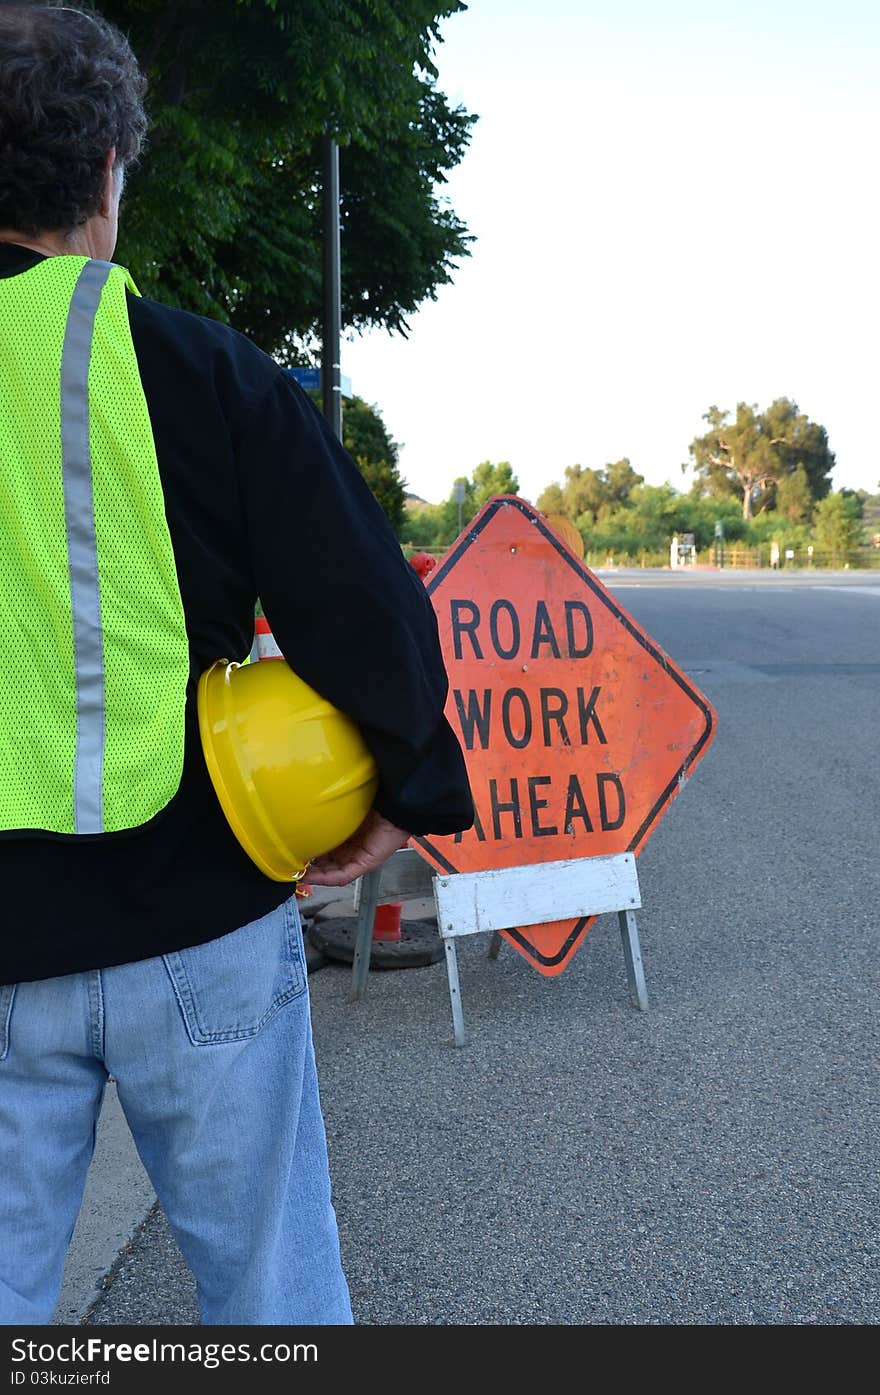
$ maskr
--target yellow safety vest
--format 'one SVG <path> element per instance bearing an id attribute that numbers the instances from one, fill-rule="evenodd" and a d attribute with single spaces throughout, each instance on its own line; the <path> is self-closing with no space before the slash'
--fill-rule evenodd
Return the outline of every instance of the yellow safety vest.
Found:
<path id="1" fill-rule="evenodd" d="M 177 792 L 182 771 L 189 646 L 151 425 L 129 326 L 126 289 L 137 291 L 124 267 L 80 257 L 58 255 L 0 283 L 0 830 L 95 836 L 137 827 L 153 818 Z"/>

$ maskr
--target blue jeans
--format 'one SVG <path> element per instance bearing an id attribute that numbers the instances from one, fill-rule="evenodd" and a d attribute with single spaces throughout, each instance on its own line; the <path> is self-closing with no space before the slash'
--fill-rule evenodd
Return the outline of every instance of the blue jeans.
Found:
<path id="1" fill-rule="evenodd" d="M 352 1320 L 348 1290 L 341 1266 L 316 1075 L 301 927 L 293 897 L 275 912 L 206 944 L 132 964 L 0 988 L 0 1324 L 46 1324 L 57 1305 L 65 1256 L 79 1211 L 107 1076 L 112 1075 L 139 1153 L 197 1283 L 201 1317 L 204 1324 L 349 1324 Z"/>

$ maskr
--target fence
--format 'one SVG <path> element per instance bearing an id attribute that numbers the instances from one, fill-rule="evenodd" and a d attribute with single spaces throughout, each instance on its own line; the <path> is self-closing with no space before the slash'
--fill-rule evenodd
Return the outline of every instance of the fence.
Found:
<path id="1" fill-rule="evenodd" d="M 772 562 L 770 545 L 766 544 L 750 547 L 735 543 L 726 543 L 723 552 L 723 568 L 777 569 L 782 570 L 786 568 L 801 570 L 820 569 L 853 570 L 880 569 L 880 549 L 871 547 L 834 551 L 814 548 L 788 549 L 780 548 L 777 563 Z M 720 554 L 716 555 L 711 548 L 702 553 L 702 560 L 710 565 L 720 565 Z"/>
<path id="2" fill-rule="evenodd" d="M 777 570 L 791 569 L 880 570 L 880 547 L 865 546 L 855 549 L 837 552 L 815 549 L 810 553 L 807 548 L 789 549 L 794 556 L 786 557 L 786 549 L 780 548 Z M 584 560 L 591 571 L 612 567 L 670 569 L 669 548 L 662 551 L 643 549 L 635 553 L 587 549 Z M 749 547 L 735 542 L 724 542 L 723 569 L 771 569 L 771 549 L 769 543 Z M 719 568 L 721 555 L 710 546 L 698 552 L 697 566 Z M 407 559 L 414 552 L 427 553 L 439 561 L 447 549 L 419 548 L 404 543 L 403 550 Z"/>
<path id="3" fill-rule="evenodd" d="M 780 547 L 778 564 L 773 569 L 818 570 L 822 569 L 849 570 L 880 570 L 880 548 L 866 547 L 837 552 L 814 549 L 811 554 L 807 548 L 787 550 L 794 555 L 786 557 L 786 549 Z M 696 566 L 717 569 L 772 569 L 771 550 L 769 543 L 749 547 L 743 544 L 726 542 L 722 553 L 710 546 L 698 551 Z M 588 549 L 585 555 L 586 564 L 592 571 L 612 567 L 670 569 L 669 550 L 655 551 L 645 549 L 635 553 Z"/>

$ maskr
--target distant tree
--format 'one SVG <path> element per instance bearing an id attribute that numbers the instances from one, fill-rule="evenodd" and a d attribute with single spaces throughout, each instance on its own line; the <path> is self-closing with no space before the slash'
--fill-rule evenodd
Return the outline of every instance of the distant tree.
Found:
<path id="1" fill-rule="evenodd" d="M 606 494 L 608 502 L 611 507 L 625 506 L 629 501 L 633 491 L 644 484 L 644 478 L 634 470 L 628 458 L 624 458 L 606 465 L 600 473 L 604 476 Z"/>
<path id="2" fill-rule="evenodd" d="M 402 542 L 410 544 L 420 549 L 435 550 L 445 546 L 442 537 L 444 504 L 430 504 L 415 506 L 411 503 L 406 503 L 404 517 L 399 536 Z"/>
<path id="3" fill-rule="evenodd" d="M 559 513 L 576 523 L 580 520 L 588 527 L 617 508 L 626 505 L 633 490 L 644 482 L 626 457 L 597 470 L 577 464 L 565 467 L 563 484 L 549 484 L 538 497 L 538 507 L 544 513 Z"/>
<path id="4" fill-rule="evenodd" d="M 453 483 L 449 496 L 439 507 L 438 517 L 441 545 L 445 546 L 452 542 L 459 532 L 459 521 L 463 525 L 471 520 L 477 511 L 474 502 L 474 481 L 464 476 L 457 476 Z M 457 497 L 459 485 L 463 490 L 463 497 L 460 501 Z"/>
<path id="5" fill-rule="evenodd" d="M 398 466 L 398 446 L 389 435 L 378 409 L 356 396 L 343 401 L 343 444 L 354 458 L 363 476 L 396 532 L 400 534 L 404 519 L 405 507 L 405 481 L 401 478 Z"/>
<path id="6" fill-rule="evenodd" d="M 816 505 L 813 515 L 813 536 L 820 551 L 828 552 L 835 558 L 840 558 L 843 554 L 856 548 L 861 540 L 863 507 L 857 495 L 851 491 L 841 491 L 827 496 Z"/>
<path id="7" fill-rule="evenodd" d="M 864 540 L 869 542 L 876 548 L 880 547 L 880 492 L 872 494 L 867 490 L 859 490 L 859 496 L 862 504 L 863 514 Z"/>
<path id="8" fill-rule="evenodd" d="M 695 462 L 695 489 L 698 493 L 704 488 L 710 493 L 722 496 L 739 494 L 742 499 L 743 519 L 750 519 L 753 515 L 753 502 L 768 485 L 779 468 L 779 463 L 767 439 L 762 435 L 756 407 L 740 402 L 737 407 L 736 418 L 731 423 L 728 412 L 712 405 L 703 416 L 709 428 L 705 435 L 692 441 L 689 450 Z"/>
<path id="9" fill-rule="evenodd" d="M 799 465 L 794 472 L 782 477 L 776 487 L 776 511 L 785 519 L 795 523 L 802 523 L 809 519 L 814 503 L 806 471 L 803 465 Z"/>
<path id="10" fill-rule="evenodd" d="M 774 507 L 778 488 L 782 480 L 802 467 L 813 501 L 823 497 L 830 487 L 829 478 L 835 459 L 824 428 L 808 420 L 789 399 L 779 398 L 762 414 L 755 405 L 739 402 L 733 422 L 729 413 L 713 405 L 703 416 L 709 428 L 704 435 L 693 440 L 689 449 L 695 465 L 695 494 L 707 493 L 721 497 L 732 495 L 741 498 L 743 519 L 750 520 L 757 511 Z"/>
<path id="11" fill-rule="evenodd" d="M 614 508 L 609 506 L 602 510 L 600 518 L 592 525 L 588 515 L 583 515 L 578 524 L 591 547 L 611 551 L 661 550 L 667 548 L 672 535 L 692 522 L 688 502 L 669 485 L 651 486 L 641 483 L 633 488 L 627 496 L 626 502 Z M 690 531 L 698 531 L 692 525 Z"/>
<path id="12" fill-rule="evenodd" d="M 564 502 L 562 488 L 557 482 L 545 487 L 537 498 L 537 509 L 546 514 L 564 514 Z"/>
<path id="13" fill-rule="evenodd" d="M 505 461 L 494 463 L 486 460 L 476 466 L 471 477 L 468 503 L 470 510 L 469 518 L 474 516 L 491 497 L 501 494 L 519 494 L 519 483 L 509 462 Z"/>
<path id="14" fill-rule="evenodd" d="M 566 517 L 576 522 L 586 514 L 588 523 L 594 523 L 607 500 L 605 481 L 602 471 L 576 464 L 566 467 L 562 486 L 563 510 Z"/>
<path id="15" fill-rule="evenodd" d="M 836 457 L 829 447 L 827 431 L 823 426 L 809 420 L 791 399 L 777 398 L 762 415 L 763 430 L 775 447 L 781 466 L 780 483 L 800 470 L 804 471 L 812 500 L 817 501 L 825 497 L 831 489 L 831 475 Z"/>
<path id="16" fill-rule="evenodd" d="M 499 462 L 483 461 L 474 468 L 470 478 L 463 476 L 454 481 L 447 499 L 437 506 L 430 506 L 429 522 L 419 516 L 426 511 L 408 510 L 407 520 L 401 535 L 403 540 L 425 547 L 445 548 L 455 539 L 459 530 L 459 506 L 455 492 L 455 484 L 461 482 L 464 486 L 465 496 L 461 506 L 461 525 L 468 524 L 489 499 L 498 494 L 519 494 L 519 484 L 510 463 L 505 461 Z"/>

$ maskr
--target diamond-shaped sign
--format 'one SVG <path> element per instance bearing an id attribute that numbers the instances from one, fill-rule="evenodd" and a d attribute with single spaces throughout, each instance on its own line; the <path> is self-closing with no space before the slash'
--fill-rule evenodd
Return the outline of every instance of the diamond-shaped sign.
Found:
<path id="1" fill-rule="evenodd" d="M 476 810 L 474 828 L 455 836 L 414 838 L 413 843 L 439 871 L 463 872 L 639 850 L 714 736 L 715 716 L 709 702 L 529 505 L 512 495 L 492 498 L 430 576 L 427 588 L 435 608 L 450 684 L 446 714 L 463 743 Z M 508 929 L 506 936 L 541 974 L 561 973 L 593 922 L 582 919 Z"/>

